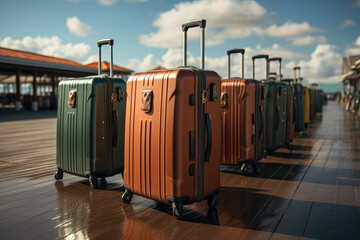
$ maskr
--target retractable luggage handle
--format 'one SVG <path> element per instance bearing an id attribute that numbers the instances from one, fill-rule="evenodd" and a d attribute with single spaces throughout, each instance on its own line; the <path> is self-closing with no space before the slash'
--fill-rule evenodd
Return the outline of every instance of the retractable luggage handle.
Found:
<path id="1" fill-rule="evenodd" d="M 294 82 L 297 83 L 298 83 L 299 80 L 300 82 L 300 69 L 302 69 L 298 66 L 297 66 L 293 68 L 294 72 Z M 296 75 L 297 71 L 298 69 L 299 74 L 299 78 L 297 78 L 297 73 Z"/>
<path id="2" fill-rule="evenodd" d="M 268 61 L 269 57 L 270 56 L 266 55 L 260 54 L 262 55 L 256 55 L 252 57 L 253 65 L 253 79 L 255 79 L 255 60 L 258 59 L 265 58 L 266 62 L 266 80 L 268 80 L 269 76 L 269 66 Z"/>
<path id="3" fill-rule="evenodd" d="M 281 68 L 282 58 L 278 57 L 274 58 L 269 58 L 268 60 L 270 65 L 270 62 L 274 61 L 278 61 L 278 72 L 279 78 L 278 76 L 278 81 L 281 81 Z"/>
<path id="4" fill-rule="evenodd" d="M 97 42 L 98 48 L 98 54 L 99 58 L 98 65 L 98 75 L 102 74 L 101 73 L 101 49 L 102 45 L 110 45 L 110 77 L 113 77 L 113 46 L 114 40 L 112 39 L 102 39 Z"/>
<path id="5" fill-rule="evenodd" d="M 244 57 L 245 49 L 232 49 L 227 51 L 228 58 L 227 73 L 227 78 L 230 79 L 230 55 L 234 53 L 241 53 L 242 55 L 242 78 L 244 78 Z"/>
<path id="6" fill-rule="evenodd" d="M 201 69 L 205 70 L 204 69 L 204 60 L 205 44 L 205 40 L 204 42 L 205 36 L 206 19 L 202 19 L 200 20 L 194 20 L 189 22 L 182 25 L 183 35 L 183 65 L 186 66 L 187 66 L 187 32 L 189 28 L 198 27 L 200 27 L 201 33 Z"/>

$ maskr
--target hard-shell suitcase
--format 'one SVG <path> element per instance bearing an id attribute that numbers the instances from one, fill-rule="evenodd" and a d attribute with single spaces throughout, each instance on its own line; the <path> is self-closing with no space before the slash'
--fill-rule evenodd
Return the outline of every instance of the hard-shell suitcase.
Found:
<path id="1" fill-rule="evenodd" d="M 122 197 L 124 203 L 130 203 L 133 193 L 162 202 L 172 204 L 173 214 L 177 219 L 182 216 L 183 205 L 202 200 L 207 198 L 209 207 L 215 207 L 220 183 L 221 135 L 221 125 L 220 102 L 217 93 L 221 85 L 221 79 L 215 71 L 204 70 L 204 32 L 206 20 L 188 22 L 182 26 L 184 34 L 184 66 L 174 69 L 132 74 L 127 83 L 127 90 L 128 96 L 126 112 L 124 175 L 124 185 L 126 190 Z M 188 28 L 201 27 L 201 69 L 186 66 L 186 40 Z"/>
<path id="2" fill-rule="evenodd" d="M 221 164 L 232 165 L 236 165 L 243 164 L 243 171 L 249 171 L 249 163 L 254 171 L 256 162 L 264 156 L 264 109 L 265 87 L 261 82 L 251 79 L 244 79 L 244 49 L 232 49 L 227 51 L 228 59 L 228 78 L 221 81 L 221 96 L 220 101 L 222 117 L 222 153 Z M 242 53 L 242 78 L 230 78 L 230 55 L 233 53 Z"/>
<path id="3" fill-rule="evenodd" d="M 105 39 L 98 42 L 99 52 L 99 63 L 101 63 L 101 46 L 109 43 L 111 51 L 111 61 L 110 78 L 106 75 L 100 75 L 101 71 L 99 64 L 99 75 L 80 78 L 67 79 L 60 82 L 58 89 L 57 140 L 57 153 L 56 157 L 58 170 L 55 174 L 55 179 L 59 180 L 63 178 L 63 172 L 85 177 L 89 177 L 89 184 L 96 188 L 98 185 L 98 178 L 101 178 L 101 185 L 107 184 L 105 178 L 123 171 L 123 160 L 125 113 L 126 101 L 126 84 L 122 79 L 116 78 L 112 78 L 112 51 L 113 39 Z"/>
<path id="4" fill-rule="evenodd" d="M 253 77 L 255 80 L 255 60 L 264 58 L 266 65 L 266 79 L 261 82 L 265 85 L 265 97 L 264 110 L 265 108 L 264 115 L 264 123 L 265 121 L 264 130 L 265 130 L 264 135 L 265 140 L 264 143 L 265 150 L 268 152 L 277 149 L 276 136 L 277 123 L 278 115 L 278 110 L 276 101 L 277 91 L 277 82 L 268 80 L 269 74 L 269 64 L 268 60 L 269 56 L 267 55 L 257 55 L 252 57 L 253 65 Z"/>
<path id="5" fill-rule="evenodd" d="M 310 106 L 310 122 L 313 122 L 315 115 L 315 99 L 314 90 L 311 86 L 311 88 L 309 88 Z"/>
<path id="6" fill-rule="evenodd" d="M 277 61 L 278 63 L 278 76 L 276 84 L 276 103 L 277 107 L 276 112 L 276 145 L 277 147 L 281 147 L 285 145 L 286 144 L 285 140 L 286 134 L 286 119 L 287 105 L 286 107 L 287 99 L 287 86 L 286 84 L 281 82 L 281 66 L 282 58 L 269 58 L 268 60 L 269 64 L 273 61 Z"/>
<path id="7" fill-rule="evenodd" d="M 288 111 L 286 113 L 286 129 L 285 142 L 288 146 L 289 149 L 290 147 L 290 143 L 294 137 L 295 120 L 294 119 L 294 94 L 293 83 L 293 79 L 282 79 L 281 81 L 287 84 L 287 109 Z"/>
<path id="8" fill-rule="evenodd" d="M 310 101 L 309 88 L 305 86 L 303 86 L 303 97 L 304 113 L 304 122 L 305 126 L 311 122 L 310 119 Z"/>
<path id="9" fill-rule="evenodd" d="M 294 83 L 295 81 L 294 88 L 294 98 L 295 118 L 295 132 L 300 132 L 304 130 L 305 129 L 304 120 L 304 114 L 303 95 L 303 88 L 301 83 L 300 85 L 300 67 L 296 66 L 298 67 L 294 67 Z M 295 77 L 297 76 L 296 73 L 297 70 L 299 70 L 299 78 Z"/>

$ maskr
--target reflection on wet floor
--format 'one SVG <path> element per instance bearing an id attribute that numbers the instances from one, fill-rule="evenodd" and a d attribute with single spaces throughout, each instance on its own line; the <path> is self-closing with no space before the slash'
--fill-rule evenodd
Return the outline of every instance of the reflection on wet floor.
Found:
<path id="1" fill-rule="evenodd" d="M 55 181 L 52 176 L 55 170 L 55 131 L 56 121 L 53 117 L 15 121 L 0 121 L 0 144 L 4 147 L 0 147 L 0 239 L 54 239 L 58 238 L 81 239 L 298 239 L 302 237 L 314 239 L 360 239 L 360 125 L 354 119 L 354 115 L 346 112 L 336 103 L 329 102 L 324 108 L 323 116 L 310 125 L 304 137 L 294 139 L 291 150 L 279 149 L 260 161 L 255 175 L 243 176 L 239 167 L 221 166 L 221 185 L 217 209 L 208 209 L 206 201 L 184 206 L 184 218 L 180 221 L 172 218 L 170 206 L 135 195 L 131 205 L 124 204 L 121 200 L 123 190 L 121 174 L 107 179 L 108 185 L 102 189 L 90 189 L 87 179 L 65 174 L 63 181 Z"/>

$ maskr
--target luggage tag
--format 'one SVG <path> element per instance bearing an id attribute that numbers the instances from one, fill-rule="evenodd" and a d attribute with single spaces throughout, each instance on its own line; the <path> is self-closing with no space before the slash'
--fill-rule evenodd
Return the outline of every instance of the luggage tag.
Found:
<path id="1" fill-rule="evenodd" d="M 148 113 L 152 111 L 153 92 L 152 90 L 143 90 L 142 93 L 142 104 L 141 109 L 144 113 Z"/>
<path id="2" fill-rule="evenodd" d="M 76 90 L 73 90 L 69 92 L 68 101 L 68 106 L 72 108 L 75 107 L 76 94 Z"/>

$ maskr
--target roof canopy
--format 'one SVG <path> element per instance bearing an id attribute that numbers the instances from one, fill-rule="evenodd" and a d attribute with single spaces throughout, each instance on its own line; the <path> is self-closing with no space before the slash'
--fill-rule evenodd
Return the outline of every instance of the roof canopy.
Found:
<path id="1" fill-rule="evenodd" d="M 0 75 L 10 76 L 9 77 L 15 74 L 20 70 L 22 75 L 33 75 L 35 71 L 37 75 L 49 75 L 54 74 L 58 76 L 67 77 L 76 77 L 83 76 L 96 75 L 98 66 L 96 62 L 86 65 L 70 60 L 61 58 L 47 56 L 39 54 L 24 51 L 16 50 L 5 48 L 0 47 Z M 134 71 L 115 65 L 114 66 L 114 74 L 130 74 Z M 105 73 L 107 68 L 108 70 L 110 65 L 106 62 L 102 62 Z"/>

